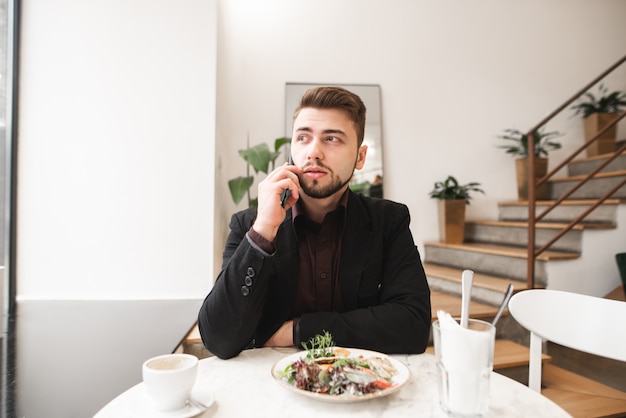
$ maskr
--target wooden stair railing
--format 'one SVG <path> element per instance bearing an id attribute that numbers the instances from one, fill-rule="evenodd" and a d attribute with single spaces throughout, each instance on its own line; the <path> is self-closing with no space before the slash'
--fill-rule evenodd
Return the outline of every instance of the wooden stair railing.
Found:
<path id="1" fill-rule="evenodd" d="M 555 168 L 536 182 L 529 180 L 528 195 L 528 246 L 527 269 L 527 288 L 535 288 L 535 261 L 538 255 L 544 252 L 560 238 L 584 219 L 590 213 L 620 189 L 626 182 L 626 178 L 594 202 L 594 204 L 566 226 L 550 240 L 537 250 L 535 240 L 536 224 L 540 220 L 591 179 L 605 167 L 626 150 L 626 144 L 622 145 L 607 160 L 570 189 L 557 200 L 546 208 L 541 214 L 536 215 L 536 188 L 550 179 L 562 168 L 595 141 L 606 131 L 615 125 L 626 116 L 625 112 L 576 150 Z M 626 56 L 624 56 L 551 113 L 528 132 L 528 150 L 534 150 L 535 140 L 534 136 L 537 131 L 576 100 L 609 74 L 626 62 Z M 534 152 L 528 152 L 528 179 L 535 179 L 534 164 L 535 156 Z"/>

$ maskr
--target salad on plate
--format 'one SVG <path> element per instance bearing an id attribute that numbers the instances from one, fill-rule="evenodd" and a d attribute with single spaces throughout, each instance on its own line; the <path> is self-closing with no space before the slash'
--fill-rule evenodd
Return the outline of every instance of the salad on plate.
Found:
<path id="1" fill-rule="evenodd" d="M 398 381 L 399 372 L 398 368 L 403 366 L 385 355 L 371 351 L 336 347 L 330 334 L 326 332 L 310 340 L 309 344 L 302 343 L 306 351 L 289 357 L 281 364 L 279 369 L 273 372 L 276 378 L 298 390 L 317 395 L 327 395 L 331 397 L 368 398 L 393 392 L 395 388 L 399 388 L 408 378 L 408 370 Z"/>

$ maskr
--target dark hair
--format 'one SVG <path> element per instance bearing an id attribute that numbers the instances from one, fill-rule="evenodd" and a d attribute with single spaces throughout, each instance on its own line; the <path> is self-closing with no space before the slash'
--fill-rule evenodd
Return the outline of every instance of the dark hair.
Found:
<path id="1" fill-rule="evenodd" d="M 296 119 L 301 109 L 305 108 L 328 109 L 336 109 L 344 111 L 353 123 L 357 136 L 357 143 L 359 147 L 363 144 L 364 137 L 366 114 L 366 108 L 359 96 L 341 87 L 317 87 L 306 90 L 302 97 L 299 106 L 295 109 L 293 120 Z"/>

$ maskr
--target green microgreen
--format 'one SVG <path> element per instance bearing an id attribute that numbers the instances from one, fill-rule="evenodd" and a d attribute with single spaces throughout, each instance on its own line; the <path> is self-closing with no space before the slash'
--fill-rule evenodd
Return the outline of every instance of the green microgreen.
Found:
<path id="1" fill-rule="evenodd" d="M 331 334 L 325 330 L 323 335 L 318 334 L 309 340 L 308 345 L 306 342 L 302 342 L 302 347 L 308 351 L 306 358 L 310 360 L 323 357 L 331 357 L 333 354 L 333 348 L 335 344 Z"/>

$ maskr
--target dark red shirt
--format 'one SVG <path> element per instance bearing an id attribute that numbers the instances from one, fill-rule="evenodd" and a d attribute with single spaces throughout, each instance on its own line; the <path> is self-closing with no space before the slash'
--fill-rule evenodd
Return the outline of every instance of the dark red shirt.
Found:
<path id="1" fill-rule="evenodd" d="M 348 195 L 347 190 L 342 197 L 338 206 L 334 211 L 327 213 L 321 224 L 314 222 L 307 217 L 302 208 L 297 203 L 292 212 L 292 217 L 297 240 L 299 259 L 299 264 L 296 299 L 292 313 L 292 317 L 299 317 L 302 313 L 329 311 L 342 311 L 342 298 L 339 275 L 342 239 L 345 226 L 345 218 Z"/>

